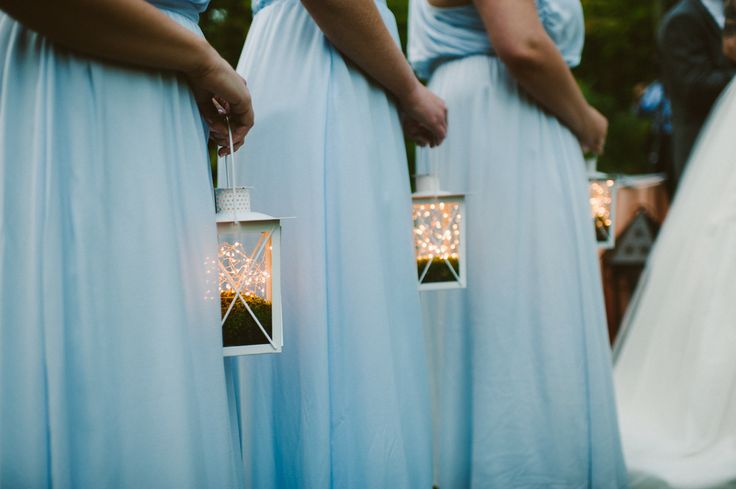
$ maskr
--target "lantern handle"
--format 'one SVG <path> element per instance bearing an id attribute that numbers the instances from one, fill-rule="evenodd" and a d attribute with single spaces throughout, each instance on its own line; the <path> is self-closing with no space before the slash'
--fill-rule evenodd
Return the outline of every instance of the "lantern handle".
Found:
<path id="1" fill-rule="evenodd" d="M 441 188 L 438 164 L 437 158 L 430 158 L 430 163 L 429 174 L 435 177 L 436 181 L 436 186 L 435 193 L 439 193 Z M 438 197 L 436 194 L 434 201 L 438 201 Z"/>
<path id="2" fill-rule="evenodd" d="M 229 160 L 230 171 L 228 177 L 228 182 L 229 180 L 231 190 L 235 191 L 236 185 L 236 177 L 234 159 L 234 147 L 231 126 L 229 120 L 229 116 L 225 115 L 225 120 L 227 125 L 229 146 L 230 151 Z M 226 168 L 228 159 L 226 154 Z M 230 175 L 232 175 L 232 180 L 230 180 Z"/>

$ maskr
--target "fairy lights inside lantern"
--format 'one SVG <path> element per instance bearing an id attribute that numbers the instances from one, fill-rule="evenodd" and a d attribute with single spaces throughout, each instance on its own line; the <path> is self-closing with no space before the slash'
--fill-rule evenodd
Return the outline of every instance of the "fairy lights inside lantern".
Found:
<path id="1" fill-rule="evenodd" d="M 282 325 L 280 291 L 280 220 L 267 215 L 250 211 L 250 194 L 247 187 L 216 189 L 218 243 L 219 247 L 216 264 L 217 288 L 220 300 L 224 350 L 225 356 L 280 352 L 282 347 Z"/>
<path id="2" fill-rule="evenodd" d="M 594 174 L 589 179 L 589 194 L 592 216 L 594 223 L 598 243 L 601 248 L 613 248 L 615 240 L 615 215 L 616 183 L 614 179 L 610 178 L 604 174 Z"/>
<path id="3" fill-rule="evenodd" d="M 464 206 L 464 195 L 440 191 L 437 178 L 431 175 L 417 176 L 417 192 L 413 194 L 413 208 L 414 238 L 419 286 L 419 290 L 430 290 L 460 288 L 465 288 L 465 226 L 463 222 Z"/>
<path id="4" fill-rule="evenodd" d="M 280 249 L 281 223 L 278 218 L 252 211 L 249 188 L 237 187 L 230 182 L 237 182 L 232 134 L 229 130 L 230 154 L 225 160 L 224 176 L 227 187 L 215 189 L 216 216 L 218 240 L 217 259 L 208 259 L 208 270 L 210 290 L 209 295 L 214 299 L 213 289 L 217 288 L 221 309 L 221 323 L 225 356 L 280 352 L 283 345 L 280 275 Z"/>

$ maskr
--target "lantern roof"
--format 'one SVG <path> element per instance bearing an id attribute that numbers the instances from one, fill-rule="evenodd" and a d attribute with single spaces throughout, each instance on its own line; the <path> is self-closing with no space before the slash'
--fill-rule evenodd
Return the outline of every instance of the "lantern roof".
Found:
<path id="1" fill-rule="evenodd" d="M 216 214 L 216 223 L 222 223 L 238 221 L 259 222 L 276 222 L 282 219 L 275 217 L 263 213 L 250 211 L 223 211 Z"/>
<path id="2" fill-rule="evenodd" d="M 412 194 L 412 198 L 428 198 L 426 199 L 435 198 L 449 198 L 451 199 L 464 198 L 465 195 L 463 193 L 451 192 L 439 190 L 440 191 L 426 191 L 416 192 Z"/>

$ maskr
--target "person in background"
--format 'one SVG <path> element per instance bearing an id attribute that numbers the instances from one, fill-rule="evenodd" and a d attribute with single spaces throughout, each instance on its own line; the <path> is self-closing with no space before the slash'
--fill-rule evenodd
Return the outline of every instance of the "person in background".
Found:
<path id="1" fill-rule="evenodd" d="M 638 98 L 636 112 L 639 117 L 651 119 L 651 127 L 648 142 L 648 160 L 654 170 L 667 175 L 667 189 L 671 198 L 674 194 L 674 177 L 672 146 L 672 117 L 671 104 L 665 93 L 662 83 L 657 80 L 644 87 L 643 83 Z"/>
<path id="2" fill-rule="evenodd" d="M 722 32 L 724 25 L 724 0 L 680 0 L 665 16 L 660 26 L 657 41 L 662 64 L 662 81 L 672 105 L 673 123 L 673 189 L 677 188 L 694 144 L 714 102 L 736 72 L 736 65 L 722 53 Z"/>

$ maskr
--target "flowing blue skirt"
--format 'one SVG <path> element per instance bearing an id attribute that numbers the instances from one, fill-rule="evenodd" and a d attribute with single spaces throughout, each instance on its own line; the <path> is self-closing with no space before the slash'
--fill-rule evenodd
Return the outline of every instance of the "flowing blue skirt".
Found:
<path id="1" fill-rule="evenodd" d="M 298 0 L 277 0 L 256 14 L 237 70 L 247 78 L 254 100 L 257 122 L 237 160 L 239 184 L 253 185 L 253 209 L 278 216 L 295 216 L 283 226 L 284 345 L 283 354 L 232 360 L 233 404 L 240 421 L 248 488 L 431 488 L 431 436 L 428 377 L 412 246 L 409 186 L 402 134 L 396 109 L 381 89 L 370 82 L 331 46 Z M 389 26 L 396 28 L 385 5 L 379 5 Z"/>
<path id="2" fill-rule="evenodd" d="M 449 112 L 449 136 L 440 148 L 418 150 L 418 171 L 437 170 L 444 190 L 467 193 L 467 290 L 422 293 L 426 333 L 431 339 L 435 425 L 435 482 L 442 488 L 619 488 L 627 485 L 618 432 L 602 293 L 582 155 L 579 144 L 569 130 L 527 98 L 495 57 L 474 56 L 440 65 L 430 81 L 430 88 L 446 100 Z"/>
<path id="3" fill-rule="evenodd" d="M 230 435 L 218 303 L 205 298 L 205 261 L 217 248 L 204 128 L 187 84 L 171 74 L 125 68 L 75 56 L 0 13 L 0 488 L 225 488 L 235 486 L 237 449 Z M 197 28 L 190 20 L 171 14 L 191 29 Z"/>

